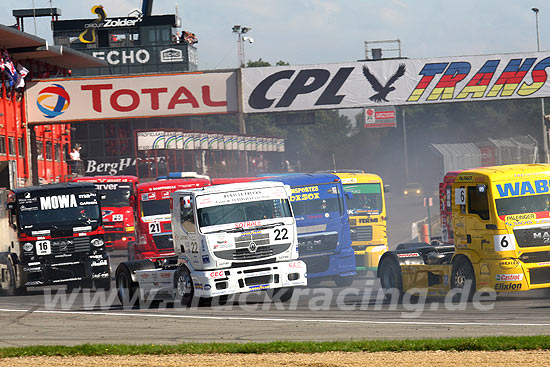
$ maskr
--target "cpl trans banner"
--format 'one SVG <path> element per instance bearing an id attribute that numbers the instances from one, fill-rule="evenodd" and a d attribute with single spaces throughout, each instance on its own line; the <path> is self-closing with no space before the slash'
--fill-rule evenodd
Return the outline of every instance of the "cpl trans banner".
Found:
<path id="1" fill-rule="evenodd" d="M 214 73 L 160 74 L 153 75 L 43 80 L 30 84 L 26 92 L 28 123 L 49 123 L 85 120 L 120 119 L 136 117 L 189 115 L 237 112 L 236 72 Z"/>
<path id="2" fill-rule="evenodd" d="M 516 98 L 550 97 L 550 88 L 547 69 L 550 65 L 550 52 L 529 53 L 454 57 L 440 58 L 369 61 L 335 64 L 250 68 L 243 69 L 243 97 L 245 113 L 292 111 L 323 109 L 348 108 L 452 102 L 479 101 Z"/>

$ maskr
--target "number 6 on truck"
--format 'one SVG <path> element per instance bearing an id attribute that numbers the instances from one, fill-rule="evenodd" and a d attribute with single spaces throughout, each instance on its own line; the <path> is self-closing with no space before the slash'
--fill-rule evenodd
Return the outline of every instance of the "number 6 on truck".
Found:
<path id="1" fill-rule="evenodd" d="M 514 250 L 516 249 L 515 242 L 515 236 L 512 234 L 506 234 L 504 235 L 495 235 L 494 237 L 494 241 L 495 251 L 507 251 Z"/>

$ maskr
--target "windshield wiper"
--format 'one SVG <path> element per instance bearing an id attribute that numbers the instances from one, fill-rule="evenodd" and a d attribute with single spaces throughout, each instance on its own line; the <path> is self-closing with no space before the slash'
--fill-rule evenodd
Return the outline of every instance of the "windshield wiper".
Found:
<path id="1" fill-rule="evenodd" d="M 285 223 L 283 222 L 275 222 L 277 223 L 273 223 L 262 225 L 251 227 L 247 227 L 246 230 L 264 229 L 271 228 L 281 225 L 285 225 Z"/>

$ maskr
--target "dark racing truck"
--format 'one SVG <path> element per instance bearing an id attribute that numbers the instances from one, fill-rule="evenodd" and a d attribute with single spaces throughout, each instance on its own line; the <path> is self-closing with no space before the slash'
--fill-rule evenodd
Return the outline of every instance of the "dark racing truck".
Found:
<path id="1" fill-rule="evenodd" d="M 9 294 L 24 293 L 29 286 L 66 285 L 70 288 L 80 287 L 110 290 L 110 268 L 109 259 L 104 246 L 100 201 L 95 185 L 88 183 L 62 183 L 57 184 L 29 187 L 10 190 L 0 189 L 0 250 L 1 288 Z"/>

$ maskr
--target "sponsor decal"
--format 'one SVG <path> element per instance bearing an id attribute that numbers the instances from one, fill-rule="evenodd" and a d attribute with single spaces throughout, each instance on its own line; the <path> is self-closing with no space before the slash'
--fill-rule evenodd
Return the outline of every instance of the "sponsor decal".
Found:
<path id="1" fill-rule="evenodd" d="M 199 283 L 195 283 L 194 286 L 195 289 L 203 289 L 203 284 Z"/>
<path id="2" fill-rule="evenodd" d="M 203 254 L 202 259 L 203 264 L 206 264 L 210 263 L 210 259 L 208 255 L 204 255 Z"/>
<path id="3" fill-rule="evenodd" d="M 91 264 L 92 267 L 107 266 L 108 264 L 107 260 L 100 260 L 98 261 L 93 261 Z"/>
<path id="4" fill-rule="evenodd" d="M 504 260 L 499 262 L 499 266 L 503 269 L 512 269 L 517 267 L 518 266 L 518 262 L 515 260 Z"/>
<path id="5" fill-rule="evenodd" d="M 536 215 L 533 213 L 529 213 L 525 214 L 519 214 L 509 215 L 505 216 L 505 221 L 508 222 L 517 222 L 527 220 L 531 220 L 536 219 Z"/>
<path id="6" fill-rule="evenodd" d="M 497 184 L 496 187 L 501 198 L 517 196 L 532 195 L 536 194 L 547 193 L 550 191 L 549 180 L 536 180 L 532 181 L 512 182 L 501 184 Z"/>
<path id="7" fill-rule="evenodd" d="M 498 281 L 504 282 L 521 281 L 523 278 L 523 274 L 496 274 L 495 278 L 497 282 Z"/>
<path id="8" fill-rule="evenodd" d="M 397 254 L 397 256 L 401 258 L 418 257 L 420 256 L 419 253 L 404 253 L 402 254 Z"/>
<path id="9" fill-rule="evenodd" d="M 60 195 L 40 197 L 40 209 L 43 210 L 61 209 L 73 207 L 78 207 L 75 195 L 73 194 L 69 194 L 65 195 Z"/>
<path id="10" fill-rule="evenodd" d="M 294 268 L 301 269 L 303 267 L 303 263 L 300 261 L 293 261 L 295 262 L 290 262 L 288 266 L 290 267 L 288 268 Z"/>
<path id="11" fill-rule="evenodd" d="M 262 284 L 264 285 L 260 285 L 250 286 L 249 289 L 251 291 L 258 291 L 265 290 L 270 288 L 270 285 L 268 284 Z"/>
<path id="12" fill-rule="evenodd" d="M 543 266 L 548 266 L 550 265 L 550 261 L 546 261 L 548 262 L 541 262 L 536 265 Z"/>
<path id="13" fill-rule="evenodd" d="M 220 278 L 225 277 L 225 274 L 223 270 L 219 270 L 221 271 L 212 271 L 209 275 L 210 278 Z"/>
<path id="14" fill-rule="evenodd" d="M 496 283 L 495 286 L 495 290 L 500 291 L 504 291 L 521 290 L 522 288 L 522 283 Z"/>
<path id="15" fill-rule="evenodd" d="M 61 85 L 57 84 L 53 84 L 39 91 L 36 103 L 38 108 L 45 118 L 50 119 L 58 116 L 62 114 L 69 108 L 70 104 L 70 97 L 66 90 Z"/>

